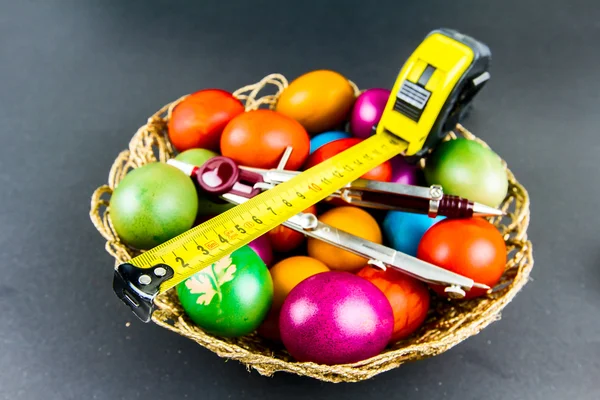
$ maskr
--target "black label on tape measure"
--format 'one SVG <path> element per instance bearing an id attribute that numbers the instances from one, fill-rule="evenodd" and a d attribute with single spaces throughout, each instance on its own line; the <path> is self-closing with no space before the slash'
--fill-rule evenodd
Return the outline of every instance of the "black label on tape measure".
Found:
<path id="1" fill-rule="evenodd" d="M 418 122 L 432 93 L 418 85 L 408 81 L 404 81 L 398 92 L 394 106 L 394 110 L 417 122 Z"/>

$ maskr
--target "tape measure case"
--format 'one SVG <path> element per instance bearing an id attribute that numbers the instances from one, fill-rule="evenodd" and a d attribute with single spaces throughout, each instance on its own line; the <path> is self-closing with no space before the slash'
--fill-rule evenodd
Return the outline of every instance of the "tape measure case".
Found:
<path id="1" fill-rule="evenodd" d="M 354 382 L 364 380 L 399 366 L 405 362 L 418 360 L 440 354 L 479 332 L 491 323 L 499 319 L 503 309 L 527 282 L 533 264 L 532 247 L 527 235 L 530 214 L 528 194 L 503 161 L 509 183 L 508 193 L 501 206 L 507 216 L 488 218 L 500 231 L 503 235 L 508 251 L 505 271 L 500 282 L 488 296 L 454 302 L 434 297 L 425 323 L 409 338 L 395 343 L 376 356 L 353 364 L 329 365 L 295 361 L 283 348 L 275 347 L 255 333 L 237 338 L 223 338 L 208 334 L 193 323 L 185 314 L 174 289 L 159 295 L 155 301 L 157 308 L 152 317 L 152 321 L 162 327 L 193 340 L 223 358 L 235 360 L 265 376 L 270 376 L 279 370 L 330 382 Z M 142 253 L 122 243 L 113 227 L 110 217 L 110 196 L 115 188 L 128 172 L 145 164 L 156 161 L 165 162 L 174 157 L 176 152 L 168 137 L 167 126 L 173 108 L 187 96 L 183 96 L 159 109 L 132 137 L 127 148 L 120 153 L 110 169 L 108 182 L 94 191 L 91 201 L 90 216 L 94 225 L 106 241 L 105 249 L 115 259 L 115 267 Z M 232 94 L 244 103 L 246 111 L 262 108 L 274 108 L 279 96 L 288 85 L 287 79 L 279 74 L 271 74 L 258 82 L 239 89 Z M 462 126 L 458 125 L 444 140 L 452 140 L 461 137 L 487 145 Z"/>

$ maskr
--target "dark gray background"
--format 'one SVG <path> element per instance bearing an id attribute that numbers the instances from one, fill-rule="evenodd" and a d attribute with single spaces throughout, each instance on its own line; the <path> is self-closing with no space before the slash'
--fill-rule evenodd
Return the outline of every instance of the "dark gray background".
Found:
<path id="1" fill-rule="evenodd" d="M 600 83 L 599 62 L 600 7 L 597 1 L 518 0 L 502 1 L 351 1 L 189 1 L 12 1 L 0 2 L 0 234 L 0 396 L 4 399 L 97 399 L 272 398 L 309 396 L 313 398 L 484 399 L 598 399 L 600 395 L 600 254 L 596 206 L 600 191 L 598 176 Z M 145 119 L 164 104 L 194 90 L 211 87 L 233 90 L 277 71 L 291 78 L 315 68 L 329 68 L 343 73 L 364 87 L 390 86 L 403 62 L 428 31 L 443 26 L 456 28 L 487 43 L 493 51 L 492 80 L 482 92 L 467 126 L 489 143 L 504 158 L 532 196 L 532 222 L 530 230 L 536 260 L 531 282 L 504 311 L 502 320 L 441 356 L 404 366 L 363 383 L 331 385 L 282 373 L 266 379 L 234 362 L 227 362 L 184 338 L 155 326 L 139 323 L 111 291 L 113 259 L 103 250 L 104 243 L 88 218 L 90 196 L 96 187 L 105 183 L 111 163 Z"/>

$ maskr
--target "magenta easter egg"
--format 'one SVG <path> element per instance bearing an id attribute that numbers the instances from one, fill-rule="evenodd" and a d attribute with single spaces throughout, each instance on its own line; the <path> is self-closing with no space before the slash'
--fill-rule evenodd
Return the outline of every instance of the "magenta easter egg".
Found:
<path id="1" fill-rule="evenodd" d="M 414 164 L 410 164 L 406 161 L 402 155 L 398 155 L 391 159 L 390 161 L 392 165 L 392 177 L 390 182 L 408 185 L 423 185 L 424 178 L 421 170 L 418 165 Z"/>
<path id="2" fill-rule="evenodd" d="M 329 365 L 357 362 L 379 354 L 386 346 L 392 335 L 394 322 L 392 307 L 382 291 L 365 279 L 345 271 L 332 271 L 316 274 L 306 279 L 293 288 L 286 298 L 281 310 L 279 323 L 281 339 L 288 352 L 298 361 L 307 361 Z"/>
<path id="3" fill-rule="evenodd" d="M 366 90 L 358 96 L 353 107 L 350 118 L 350 130 L 355 137 L 364 138 L 371 136 L 373 128 L 379 121 L 382 115 L 391 92 L 387 89 L 379 88 L 375 88 Z"/>
<path id="4" fill-rule="evenodd" d="M 269 240 L 267 235 L 263 235 L 250 242 L 248 245 L 262 260 L 268 267 L 272 265 L 273 259 L 273 254 L 271 244 Z"/>

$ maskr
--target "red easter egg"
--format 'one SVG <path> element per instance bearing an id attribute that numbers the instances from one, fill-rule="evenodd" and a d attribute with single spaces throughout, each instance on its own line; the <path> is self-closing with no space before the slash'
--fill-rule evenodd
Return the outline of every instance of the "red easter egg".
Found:
<path id="1" fill-rule="evenodd" d="M 507 254 L 506 246 L 502 236 L 495 226 L 483 218 L 470 218 L 466 219 L 445 219 L 438 222 L 426 231 L 419 244 L 416 257 L 425 261 L 472 279 L 476 282 L 485 284 L 492 287 L 498 283 L 505 269 Z M 485 289 L 474 288 L 466 292 L 465 298 L 473 298 L 487 294 Z M 444 288 L 436 285 L 431 285 L 432 289 L 440 295 L 447 296 L 444 292 Z"/>
<path id="2" fill-rule="evenodd" d="M 279 322 L 280 308 L 274 308 L 272 307 L 266 317 L 261 324 L 257 329 L 257 334 L 262 337 L 271 341 L 280 342 L 281 340 L 279 328 Z"/>
<path id="3" fill-rule="evenodd" d="M 233 118 L 245 111 L 242 103 L 230 93 L 219 89 L 205 89 L 194 93 L 188 96 L 173 108 L 168 124 L 168 136 L 174 147 L 180 152 L 194 148 L 200 148 L 218 151 L 220 139 L 224 128 Z"/>
<path id="4" fill-rule="evenodd" d="M 426 318 L 430 303 L 430 296 L 426 285 L 418 280 L 391 268 L 388 268 L 384 271 L 367 265 L 356 274 L 369 281 L 379 288 L 384 294 L 392 306 L 394 317 L 394 327 L 391 341 L 395 341 L 406 338 L 416 331 L 423 323 Z"/>
<path id="5" fill-rule="evenodd" d="M 271 244 L 272 249 L 277 252 L 288 252 L 293 250 L 303 244 L 306 238 L 305 238 L 304 234 L 282 225 L 280 225 L 270 230 L 267 234 Z M 312 205 L 307 209 L 302 212 L 307 213 L 311 213 L 316 215 L 317 211 L 316 206 Z"/>
<path id="6" fill-rule="evenodd" d="M 291 170 L 298 170 L 306 160 L 310 149 L 310 138 L 303 126 L 296 120 L 274 111 L 266 109 L 259 109 L 242 113 L 229 122 L 223 132 L 220 143 L 222 155 L 231 158 L 237 163 L 245 166 L 268 169 L 277 167 L 287 147 L 290 146 L 294 149 L 284 169 Z"/>
<path id="7" fill-rule="evenodd" d="M 357 138 L 347 138 L 343 139 L 339 139 L 328 143 L 319 148 L 310 155 L 304 165 L 304 169 L 308 169 L 342 152 L 363 141 L 363 139 Z M 361 178 L 365 179 L 389 182 L 392 176 L 392 166 L 389 160 L 388 160 L 362 175 Z"/>

